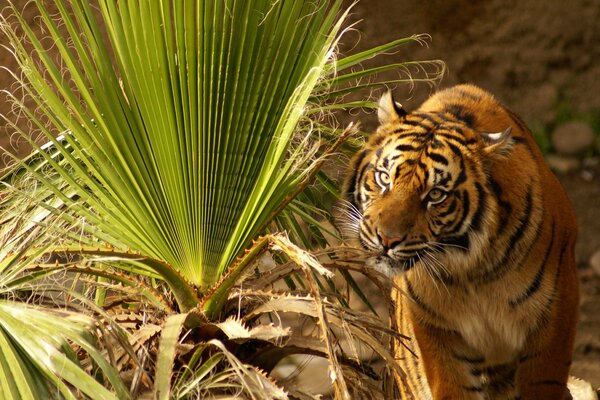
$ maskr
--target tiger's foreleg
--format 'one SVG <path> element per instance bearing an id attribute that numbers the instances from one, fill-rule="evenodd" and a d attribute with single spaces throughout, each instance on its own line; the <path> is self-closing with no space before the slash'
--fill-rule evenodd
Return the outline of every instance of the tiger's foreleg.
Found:
<path id="1" fill-rule="evenodd" d="M 485 400 L 484 389 L 480 376 L 473 366 L 473 361 L 477 361 L 478 357 L 465 352 L 460 354 L 458 349 L 464 348 L 463 341 L 457 333 L 429 326 L 424 326 L 413 321 L 414 333 L 419 345 L 421 359 L 430 388 L 433 400 L 453 400 L 457 399 L 470 400 Z"/>
<path id="2" fill-rule="evenodd" d="M 559 261 L 554 270 L 550 269 L 549 278 L 556 282 L 554 292 L 545 303 L 547 313 L 545 318 L 538 322 L 538 328 L 532 332 L 532 336 L 526 341 L 530 344 L 525 350 L 521 358 L 522 363 L 518 378 L 523 400 L 535 400 L 540 399 L 561 400 L 570 398 L 566 385 L 570 369 L 578 315 L 579 299 L 577 268 L 576 268 L 572 247 L 568 250 L 563 250 L 559 257 Z"/>
<path id="3" fill-rule="evenodd" d="M 554 301 L 549 323 L 543 324 L 538 333 L 538 337 L 530 340 L 544 345 L 533 349 L 523 355 L 519 375 L 519 384 L 521 388 L 522 400 L 535 400 L 539 399 L 558 400 L 569 399 L 570 396 L 566 387 L 571 363 L 575 331 L 575 326 L 577 322 L 578 298 L 577 283 L 574 268 L 566 269 L 565 275 L 572 274 L 564 279 L 571 279 L 572 285 L 565 284 L 560 287 Z"/>

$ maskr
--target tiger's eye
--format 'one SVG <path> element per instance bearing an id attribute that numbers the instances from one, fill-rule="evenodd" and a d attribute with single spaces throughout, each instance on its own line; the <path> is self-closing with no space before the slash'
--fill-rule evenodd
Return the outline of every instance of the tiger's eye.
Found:
<path id="1" fill-rule="evenodd" d="M 447 196 L 447 192 L 444 191 L 440 189 L 435 188 L 431 190 L 430 190 L 427 196 L 427 201 L 431 204 L 437 204 L 442 202 Z"/>
<path id="2" fill-rule="evenodd" d="M 390 184 L 390 178 L 389 173 L 383 170 L 376 170 L 374 176 L 375 182 L 383 189 L 388 189 Z"/>

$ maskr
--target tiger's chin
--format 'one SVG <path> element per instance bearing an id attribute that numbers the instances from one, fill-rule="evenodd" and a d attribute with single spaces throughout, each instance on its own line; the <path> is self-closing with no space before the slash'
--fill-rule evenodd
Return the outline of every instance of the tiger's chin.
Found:
<path id="1" fill-rule="evenodd" d="M 371 256 L 366 262 L 366 266 L 372 268 L 378 272 L 391 278 L 395 277 L 408 271 L 415 266 L 415 261 L 411 259 L 398 259 L 392 258 L 386 255 L 380 255 Z"/>

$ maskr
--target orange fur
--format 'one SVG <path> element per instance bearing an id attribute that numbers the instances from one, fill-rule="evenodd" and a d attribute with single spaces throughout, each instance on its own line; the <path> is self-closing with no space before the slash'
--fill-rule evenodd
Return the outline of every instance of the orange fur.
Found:
<path id="1" fill-rule="evenodd" d="M 380 100 L 380 126 L 362 150 L 354 157 L 345 189 L 347 198 L 357 219 L 356 229 L 362 244 L 373 253 L 372 264 L 388 273 L 401 290 L 395 292 L 395 323 L 402 332 L 414 335 L 418 361 L 407 361 L 412 355 L 397 345 L 397 357 L 405 360 L 409 371 L 408 385 L 420 392 L 416 399 L 563 399 L 567 394 L 566 385 L 572 352 L 578 305 L 578 281 L 574 255 L 576 224 L 570 202 L 555 176 L 550 172 L 531 134 L 522 121 L 485 91 L 471 85 L 460 85 L 435 94 L 413 113 L 400 112 L 389 94 Z M 399 388 L 399 398 L 409 398 L 407 389 Z"/>

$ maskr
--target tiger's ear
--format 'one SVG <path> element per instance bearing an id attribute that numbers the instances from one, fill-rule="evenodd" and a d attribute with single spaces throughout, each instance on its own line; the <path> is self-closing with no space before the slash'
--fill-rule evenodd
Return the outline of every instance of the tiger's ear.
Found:
<path id="1" fill-rule="evenodd" d="M 391 91 L 387 91 L 379 100 L 378 115 L 379 122 L 381 125 L 402 119 L 407 115 L 407 112 L 403 109 L 401 104 L 394 101 Z"/>
<path id="2" fill-rule="evenodd" d="M 504 156 L 508 154 L 511 150 L 513 146 L 513 142 L 511 138 L 512 127 L 509 126 L 506 130 L 502 132 L 488 133 L 480 133 L 481 137 L 485 145 L 484 152 L 489 156 Z"/>

